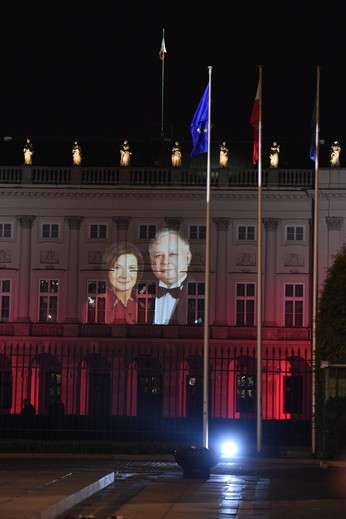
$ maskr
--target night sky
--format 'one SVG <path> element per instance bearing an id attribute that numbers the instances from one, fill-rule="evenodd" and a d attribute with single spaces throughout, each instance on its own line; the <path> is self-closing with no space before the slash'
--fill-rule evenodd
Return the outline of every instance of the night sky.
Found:
<path id="1" fill-rule="evenodd" d="M 159 136 L 161 123 L 162 63 L 159 58 L 163 28 L 165 28 L 164 124 L 173 139 L 190 140 L 190 123 L 208 81 L 208 66 L 212 66 L 212 140 L 251 142 L 253 133 L 249 120 L 258 82 L 258 66 L 263 64 L 263 140 L 269 141 L 306 143 L 309 148 L 311 118 L 316 92 L 316 65 L 321 66 L 320 117 L 321 137 L 328 147 L 335 138 L 346 145 L 346 75 L 344 22 L 335 5 L 322 2 L 281 1 L 269 8 L 269 2 L 257 1 L 194 3 L 153 2 L 105 0 L 70 0 L 18 2 L 14 0 L 3 4 L 0 25 L 1 52 L 0 111 L 0 135 L 9 135 L 21 143 L 29 136 L 32 140 L 95 141 L 115 141 L 143 139 Z"/>

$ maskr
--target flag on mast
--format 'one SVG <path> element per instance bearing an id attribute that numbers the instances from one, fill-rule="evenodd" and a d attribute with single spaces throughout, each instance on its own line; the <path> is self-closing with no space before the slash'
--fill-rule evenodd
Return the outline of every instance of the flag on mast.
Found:
<path id="1" fill-rule="evenodd" d="M 317 160 L 316 159 L 316 101 L 315 99 L 314 107 L 312 115 L 311 124 L 311 138 L 310 155 L 310 159 L 313 161 Z"/>
<path id="2" fill-rule="evenodd" d="M 253 155 L 253 164 L 255 165 L 258 160 L 259 156 L 259 100 L 259 83 L 257 89 L 257 90 L 252 111 L 250 119 L 250 124 L 253 126 L 254 130 Z"/>
<path id="3" fill-rule="evenodd" d="M 209 96 L 209 82 L 198 106 L 191 123 L 190 128 L 191 133 L 193 142 L 193 149 L 190 156 L 192 156 L 208 152 L 208 138 L 209 130 L 208 126 Z"/>
<path id="4" fill-rule="evenodd" d="M 161 47 L 159 53 L 159 57 L 161 61 L 163 61 L 165 57 L 165 53 L 167 53 L 166 46 L 165 46 L 164 29 L 163 30 L 163 34 L 162 38 Z"/>

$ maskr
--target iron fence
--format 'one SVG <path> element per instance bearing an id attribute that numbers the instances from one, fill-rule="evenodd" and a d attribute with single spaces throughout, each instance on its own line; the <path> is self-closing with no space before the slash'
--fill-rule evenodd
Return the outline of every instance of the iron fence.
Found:
<path id="1" fill-rule="evenodd" d="M 203 386 L 203 341 L 197 340 L 190 344 L 180 340 L 166 342 L 161 339 L 100 341 L 52 342 L 48 341 L 7 343 L 0 343 L 0 438 L 50 440 L 59 439 L 74 440 L 202 442 Z M 262 413 L 264 441 L 269 444 L 308 444 L 310 437 L 312 386 L 311 358 L 308 351 L 295 346 L 286 349 L 264 345 L 262 363 Z M 216 436 L 232 433 L 248 436 L 248 442 L 256 442 L 257 361 L 255 348 L 213 340 L 209 348 L 209 373 L 208 386 L 210 434 Z M 34 408 L 33 414 L 23 412 L 24 400 L 28 400 Z"/>

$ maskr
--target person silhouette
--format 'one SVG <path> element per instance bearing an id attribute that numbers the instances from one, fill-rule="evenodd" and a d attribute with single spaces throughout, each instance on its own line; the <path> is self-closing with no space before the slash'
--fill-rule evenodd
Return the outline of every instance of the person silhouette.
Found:
<path id="1" fill-rule="evenodd" d="M 36 415 L 36 411 L 34 406 L 30 403 L 29 399 L 25 398 L 23 402 L 23 407 L 21 411 L 21 415 L 24 416 L 32 416 Z"/>

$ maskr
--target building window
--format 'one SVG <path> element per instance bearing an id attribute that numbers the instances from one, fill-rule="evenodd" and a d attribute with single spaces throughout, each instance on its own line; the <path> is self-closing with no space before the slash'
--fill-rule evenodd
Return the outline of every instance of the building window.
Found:
<path id="1" fill-rule="evenodd" d="M 151 239 L 155 237 L 156 233 L 156 225 L 144 225 L 144 224 L 139 226 L 139 238 L 142 239 Z"/>
<path id="2" fill-rule="evenodd" d="M 238 240 L 242 240 L 241 241 L 245 240 L 250 241 L 254 241 L 255 239 L 255 227 L 253 226 L 239 226 L 238 229 Z"/>
<path id="3" fill-rule="evenodd" d="M 236 326 L 254 326 L 255 304 L 255 284 L 251 283 L 236 283 Z"/>
<path id="4" fill-rule="evenodd" d="M 304 230 L 303 226 L 287 226 L 286 231 L 286 240 L 289 241 L 303 241 L 304 237 Z"/>
<path id="5" fill-rule="evenodd" d="M 285 284 L 285 327 L 303 327 L 303 306 L 304 288 L 302 284 Z"/>
<path id="6" fill-rule="evenodd" d="M 61 371 L 46 371 L 46 403 L 48 414 L 52 415 L 57 414 L 64 414 L 64 411 L 62 411 L 61 402 L 62 375 Z"/>
<path id="7" fill-rule="evenodd" d="M 0 279 L 0 317 L 2 322 L 6 322 L 10 321 L 10 304 L 11 280 L 7 279 Z"/>
<path id="8" fill-rule="evenodd" d="M 91 224 L 90 227 L 90 236 L 89 234 L 90 239 L 106 239 L 107 237 L 107 226 L 104 224 Z"/>
<path id="9" fill-rule="evenodd" d="M 88 283 L 87 306 L 87 323 L 105 323 L 106 299 L 106 281 L 98 280 L 89 280 Z"/>
<path id="10" fill-rule="evenodd" d="M 39 322 L 57 322 L 58 292 L 58 280 L 48 280 L 40 280 L 39 285 Z"/>
<path id="11" fill-rule="evenodd" d="M 48 239 L 55 238 L 59 238 L 59 224 L 43 224 L 42 227 L 42 238 Z"/>
<path id="12" fill-rule="evenodd" d="M 141 282 L 137 284 L 138 292 L 137 296 L 138 300 L 138 323 L 140 324 L 149 323 L 147 324 L 153 323 L 154 317 L 154 311 L 156 288 L 156 282 Z"/>
<path id="13" fill-rule="evenodd" d="M 243 373 L 236 376 L 236 411 L 246 413 L 251 413 L 255 412 L 256 407 L 255 390 L 255 375 Z"/>
<path id="14" fill-rule="evenodd" d="M 206 226 L 204 225 L 191 225 L 190 227 L 189 238 L 193 240 L 199 239 L 200 240 L 205 240 L 206 238 Z"/>
<path id="15" fill-rule="evenodd" d="M 12 224 L 10 223 L 0 223 L 0 238 L 12 238 Z"/>
<path id="16" fill-rule="evenodd" d="M 302 408 L 303 396 L 303 377 L 300 375 L 293 375 L 289 376 L 284 376 L 284 412 L 294 414 L 302 414 L 303 410 Z"/>
<path id="17" fill-rule="evenodd" d="M 188 282 L 187 308 L 187 324 L 202 324 L 204 321 L 205 282 Z"/>
<path id="18" fill-rule="evenodd" d="M 12 374 L 10 370 L 2 370 L 0 373 L 0 409 L 2 410 L 11 408 L 12 394 Z"/>

